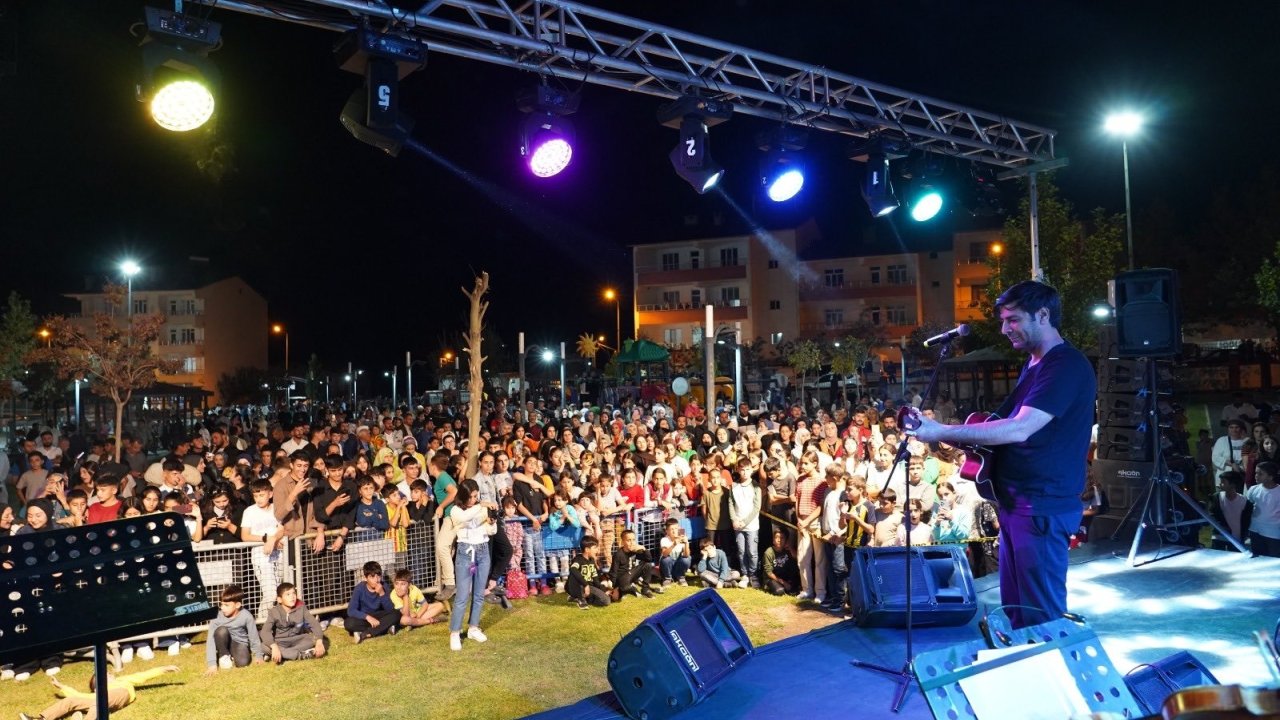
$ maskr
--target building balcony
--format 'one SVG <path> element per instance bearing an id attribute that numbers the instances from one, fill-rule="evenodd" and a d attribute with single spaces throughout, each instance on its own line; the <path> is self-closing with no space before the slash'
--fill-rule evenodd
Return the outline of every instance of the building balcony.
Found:
<path id="1" fill-rule="evenodd" d="M 158 343 L 161 348 L 167 349 L 171 352 L 181 352 L 187 355 L 203 356 L 205 350 L 203 342 L 193 341 L 173 341 L 163 340 Z"/>
<path id="2" fill-rule="evenodd" d="M 862 283 L 854 284 L 848 283 L 838 286 L 814 285 L 800 285 L 799 298 L 802 302 L 810 301 L 857 300 L 862 299 L 912 297 L 916 296 L 917 286 L 913 280 L 906 283 L 894 284 L 882 283 L 878 284 Z"/>
<path id="3" fill-rule="evenodd" d="M 802 337 L 812 337 L 823 336 L 834 339 L 838 338 L 855 330 L 859 330 L 866 326 L 847 323 L 832 325 L 821 323 L 800 324 L 799 330 Z M 877 333 L 883 338 L 886 343 L 895 344 L 903 337 L 909 336 L 919 326 L 915 324 L 907 324 L 905 325 L 882 325 L 874 326 Z"/>
<path id="4" fill-rule="evenodd" d="M 686 303 L 677 305 L 637 305 L 639 325 L 699 324 L 705 321 L 705 306 L 696 306 Z M 723 321 L 746 320 L 749 316 L 747 304 L 739 300 L 737 305 L 730 303 L 721 303 L 715 304 L 714 317 L 717 322 Z"/>
<path id="5" fill-rule="evenodd" d="M 745 263 L 740 265 L 703 267 L 695 269 L 663 269 L 658 266 L 636 267 L 637 286 L 690 284 L 745 279 L 748 275 Z"/>

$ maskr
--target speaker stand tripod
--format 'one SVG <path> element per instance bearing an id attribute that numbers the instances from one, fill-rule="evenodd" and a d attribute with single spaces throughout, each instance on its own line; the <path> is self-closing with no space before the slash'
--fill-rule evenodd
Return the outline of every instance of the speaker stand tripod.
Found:
<path id="1" fill-rule="evenodd" d="M 1207 513 L 1205 509 L 1180 486 L 1181 473 L 1171 472 L 1164 458 L 1162 443 L 1163 438 L 1158 415 L 1157 372 L 1155 359 L 1147 358 L 1146 387 L 1151 397 L 1146 418 L 1147 427 L 1154 429 L 1154 463 L 1152 475 L 1144 491 L 1140 514 L 1136 516 L 1136 528 L 1126 562 L 1131 567 L 1139 567 L 1136 558 L 1144 532 L 1149 528 L 1157 533 L 1174 532 L 1179 528 L 1207 523 L 1242 553 L 1248 552 L 1242 541 L 1234 536 Z M 1169 521 L 1174 497 L 1179 498 L 1200 517 L 1196 518 Z M 1131 507 L 1110 538 L 1116 540 L 1126 525 L 1134 518 L 1139 506 L 1136 502 Z M 1188 552 L 1196 548 L 1189 547 L 1181 551 L 1147 560 L 1141 566 Z"/>

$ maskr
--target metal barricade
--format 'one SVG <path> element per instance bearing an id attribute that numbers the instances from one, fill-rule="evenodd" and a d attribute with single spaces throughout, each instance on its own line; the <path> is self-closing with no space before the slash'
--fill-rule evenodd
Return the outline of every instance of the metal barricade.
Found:
<path id="1" fill-rule="evenodd" d="M 404 549 L 397 551 L 395 541 L 380 531 L 358 529 L 350 532 L 346 540 L 337 551 L 325 549 L 317 553 L 313 551 L 314 532 L 295 538 L 291 544 L 297 570 L 296 581 L 300 599 L 315 613 L 335 612 L 346 608 L 355 584 L 362 580 L 362 567 L 366 562 L 375 561 L 381 565 L 384 575 L 391 577 L 397 569 L 409 568 L 415 584 L 424 591 L 438 590 L 437 568 L 435 558 L 435 528 L 432 522 L 419 522 L 408 527 Z M 327 538 L 338 537 L 338 531 L 325 532 Z"/>

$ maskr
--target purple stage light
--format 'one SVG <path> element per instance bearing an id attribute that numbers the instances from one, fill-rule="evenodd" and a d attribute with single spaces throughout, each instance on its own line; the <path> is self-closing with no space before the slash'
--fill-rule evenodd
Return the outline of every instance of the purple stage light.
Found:
<path id="1" fill-rule="evenodd" d="M 560 137 L 538 138 L 533 144 L 527 158 L 528 166 L 535 176 L 544 178 L 555 176 L 564 170 L 570 162 L 572 157 L 572 145 L 564 138 Z"/>

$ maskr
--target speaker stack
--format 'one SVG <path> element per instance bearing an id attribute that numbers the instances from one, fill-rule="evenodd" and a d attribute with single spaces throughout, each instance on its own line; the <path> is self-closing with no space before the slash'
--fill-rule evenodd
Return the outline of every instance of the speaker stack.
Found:
<path id="1" fill-rule="evenodd" d="M 1092 473 L 1109 497 L 1110 510 L 1094 520 L 1093 535 L 1110 534 L 1134 502 L 1139 502 L 1155 467 L 1157 429 L 1149 421 L 1153 408 L 1158 423 L 1163 423 L 1171 409 L 1167 400 L 1173 389 L 1170 359 L 1181 351 L 1181 333 L 1176 274 L 1169 269 L 1146 269 L 1119 274 L 1112 283 L 1116 322 L 1100 327 L 1099 342 L 1097 415 L 1098 439 Z"/>

